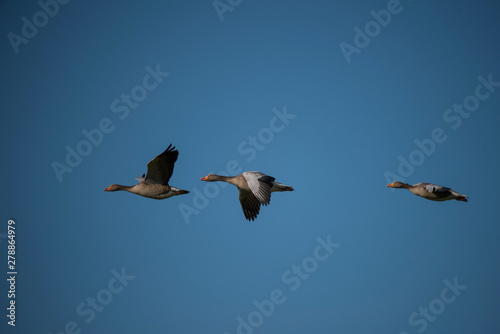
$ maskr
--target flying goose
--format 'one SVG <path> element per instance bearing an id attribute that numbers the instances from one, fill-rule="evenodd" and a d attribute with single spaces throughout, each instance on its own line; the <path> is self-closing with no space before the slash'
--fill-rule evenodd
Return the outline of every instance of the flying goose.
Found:
<path id="1" fill-rule="evenodd" d="M 244 215 L 247 220 L 252 221 L 257 218 L 259 213 L 261 204 L 266 205 L 270 204 L 271 192 L 280 191 L 291 191 L 295 190 L 291 186 L 287 186 L 275 181 L 275 178 L 256 171 L 248 171 L 236 176 L 222 176 L 214 174 L 209 174 L 199 180 L 212 182 L 215 181 L 223 181 L 235 185 L 239 191 L 239 198 Z"/>
<path id="2" fill-rule="evenodd" d="M 427 183 L 418 183 L 414 185 L 411 185 L 397 181 L 387 185 L 387 187 L 396 188 L 403 188 L 407 189 L 414 194 L 429 200 L 438 201 L 454 200 L 467 202 L 468 196 L 459 193 L 449 188 L 433 184 Z"/>
<path id="3" fill-rule="evenodd" d="M 136 194 L 145 197 L 159 200 L 168 198 L 173 196 L 186 194 L 190 191 L 178 189 L 169 185 L 168 183 L 172 175 L 175 163 L 178 157 L 178 151 L 170 144 L 164 152 L 157 156 L 147 164 L 147 174 L 143 174 L 143 176 L 135 179 L 139 181 L 139 183 L 133 186 L 126 186 L 115 184 L 109 186 L 103 191 L 116 191 L 121 190 Z"/>

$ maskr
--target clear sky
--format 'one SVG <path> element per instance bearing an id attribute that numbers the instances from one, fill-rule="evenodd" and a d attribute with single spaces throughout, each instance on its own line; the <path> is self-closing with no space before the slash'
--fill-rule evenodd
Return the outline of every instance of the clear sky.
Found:
<path id="1" fill-rule="evenodd" d="M 285 1 L 113 1 L 97 2 L 42 0 L 38 1 L 3 1 L 0 7 L 3 130 L 1 136 L 3 186 L 0 231 L 1 266 L 0 329 L 15 333 L 376 333 L 497 333 L 500 329 L 499 271 L 500 237 L 498 194 L 500 101 L 500 5 L 494 1 Z M 231 174 L 246 171 L 261 171 L 294 188 L 295 192 L 275 193 L 255 222 L 245 221 L 234 186 L 198 180 L 211 172 Z M 170 184 L 191 193 L 159 201 L 123 192 L 107 193 L 102 190 L 113 183 L 132 185 L 146 170 L 146 163 L 172 143 L 180 152 Z M 393 181 L 437 183 L 470 196 L 469 202 L 432 202 L 385 185 Z M 16 329 L 8 325 L 7 228 L 9 218 L 16 222 Z"/>

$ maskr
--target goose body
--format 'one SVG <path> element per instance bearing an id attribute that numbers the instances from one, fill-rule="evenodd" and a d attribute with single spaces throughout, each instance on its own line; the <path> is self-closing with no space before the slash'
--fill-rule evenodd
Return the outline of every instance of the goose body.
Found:
<path id="1" fill-rule="evenodd" d="M 294 191 L 293 187 L 284 185 L 275 181 L 275 178 L 256 171 L 248 171 L 236 176 L 222 176 L 214 174 L 210 174 L 200 179 L 200 180 L 209 182 L 218 181 L 226 182 L 234 185 L 238 188 L 239 194 L 239 200 L 246 219 L 252 221 L 257 218 L 261 205 L 269 205 L 271 198 L 271 193 L 278 191 Z"/>
<path id="2" fill-rule="evenodd" d="M 131 186 L 112 184 L 103 191 L 126 191 L 145 197 L 159 200 L 168 198 L 173 196 L 185 194 L 189 193 L 189 191 L 183 190 L 168 185 L 168 183 L 173 172 L 174 166 L 178 156 L 178 151 L 170 144 L 164 152 L 157 156 L 147 164 L 148 172 L 141 177 L 136 178 L 139 182 L 138 184 Z"/>
<path id="3" fill-rule="evenodd" d="M 414 185 L 411 185 L 397 181 L 387 185 L 387 187 L 396 188 L 403 188 L 408 190 L 414 194 L 429 200 L 438 201 L 456 200 L 459 201 L 467 202 L 468 196 L 459 193 L 449 188 L 429 183 L 418 183 Z"/>

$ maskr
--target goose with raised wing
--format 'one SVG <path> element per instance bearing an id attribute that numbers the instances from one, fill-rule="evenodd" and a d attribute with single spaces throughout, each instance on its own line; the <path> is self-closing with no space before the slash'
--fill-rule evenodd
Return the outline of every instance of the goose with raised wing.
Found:
<path id="1" fill-rule="evenodd" d="M 250 221 L 256 219 L 259 213 L 261 204 L 267 206 L 270 202 L 272 192 L 294 191 L 293 187 L 285 185 L 275 181 L 275 178 L 256 171 L 248 171 L 236 176 L 222 176 L 214 174 L 210 174 L 200 179 L 200 180 L 209 182 L 218 181 L 226 182 L 234 185 L 238 188 L 239 194 L 239 199 L 245 218 Z"/>
<path id="2" fill-rule="evenodd" d="M 173 196 L 185 194 L 189 193 L 189 191 L 176 188 L 169 185 L 169 181 L 172 175 L 174 169 L 174 165 L 178 157 L 178 151 L 170 144 L 164 152 L 157 156 L 147 164 L 147 173 L 135 179 L 139 181 L 138 185 L 128 186 L 113 184 L 103 190 L 106 191 L 126 191 L 145 197 L 159 200 L 168 198 Z"/>
<path id="3" fill-rule="evenodd" d="M 410 185 L 402 182 L 397 181 L 387 185 L 387 187 L 394 188 L 403 188 L 408 190 L 414 194 L 429 200 L 438 201 L 456 200 L 459 201 L 467 202 L 468 196 L 459 193 L 449 188 L 429 183 L 418 183 L 414 185 Z"/>

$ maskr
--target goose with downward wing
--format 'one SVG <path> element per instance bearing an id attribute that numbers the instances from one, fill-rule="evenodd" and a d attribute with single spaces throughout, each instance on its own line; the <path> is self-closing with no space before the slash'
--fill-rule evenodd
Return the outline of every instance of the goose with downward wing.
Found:
<path id="1" fill-rule="evenodd" d="M 291 186 L 287 186 L 275 181 L 275 178 L 259 172 L 252 171 L 248 172 L 245 172 L 237 176 L 222 176 L 214 174 L 210 174 L 200 179 L 200 180 L 209 182 L 218 181 L 223 181 L 235 185 L 239 191 L 239 200 L 246 219 L 252 221 L 257 218 L 259 213 L 261 204 L 267 206 L 270 202 L 272 192 L 281 191 L 279 192 L 295 190 Z"/>

